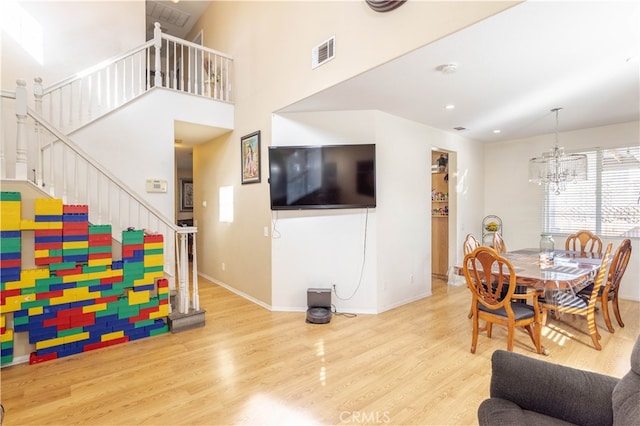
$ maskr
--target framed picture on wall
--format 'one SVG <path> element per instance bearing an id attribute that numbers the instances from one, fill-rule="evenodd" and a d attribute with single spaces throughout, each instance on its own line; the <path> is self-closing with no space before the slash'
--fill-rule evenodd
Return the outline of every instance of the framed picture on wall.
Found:
<path id="1" fill-rule="evenodd" d="M 193 183 L 191 179 L 180 179 L 180 211 L 193 211 Z"/>
<path id="2" fill-rule="evenodd" d="M 260 131 L 256 131 L 241 138 L 241 169 L 242 177 L 241 182 L 242 184 L 253 183 L 259 183 L 261 180 L 261 161 L 260 138 Z"/>

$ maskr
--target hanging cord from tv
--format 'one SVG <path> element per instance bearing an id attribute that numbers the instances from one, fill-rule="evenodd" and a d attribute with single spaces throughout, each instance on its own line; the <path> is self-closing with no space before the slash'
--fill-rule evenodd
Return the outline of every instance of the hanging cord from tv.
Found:
<path id="1" fill-rule="evenodd" d="M 337 316 L 343 316 L 347 318 L 353 318 L 357 317 L 357 314 L 351 313 L 342 312 L 338 312 L 336 306 L 333 304 L 331 304 L 331 309 L 333 314 Z"/>
<path id="2" fill-rule="evenodd" d="M 360 273 L 357 286 L 353 292 L 350 296 L 346 298 L 342 298 L 338 295 L 337 290 L 334 283 L 333 288 L 334 293 L 337 299 L 344 301 L 347 301 L 353 298 L 358 291 L 362 283 L 364 271 L 366 257 L 367 241 L 368 219 L 369 209 L 366 209 L 365 220 L 364 233 L 363 244 L 363 248 L 362 253 L 363 251 Z"/>

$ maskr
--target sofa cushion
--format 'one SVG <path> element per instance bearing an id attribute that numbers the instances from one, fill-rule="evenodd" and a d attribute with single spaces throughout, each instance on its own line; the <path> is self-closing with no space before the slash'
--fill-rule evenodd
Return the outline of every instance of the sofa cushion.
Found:
<path id="1" fill-rule="evenodd" d="M 640 425 L 640 338 L 638 338 L 634 346 L 631 357 L 631 369 L 621 380 L 614 389 L 612 395 L 613 417 L 614 425 Z"/>
<path id="2" fill-rule="evenodd" d="M 483 401 L 479 407 L 478 412 L 478 421 L 480 426 L 511 426 L 516 425 L 525 426 L 529 425 L 533 426 L 546 425 L 572 425 L 572 424 L 549 416 L 532 411 L 522 409 L 516 404 L 510 401 L 499 398 L 491 398 Z"/>

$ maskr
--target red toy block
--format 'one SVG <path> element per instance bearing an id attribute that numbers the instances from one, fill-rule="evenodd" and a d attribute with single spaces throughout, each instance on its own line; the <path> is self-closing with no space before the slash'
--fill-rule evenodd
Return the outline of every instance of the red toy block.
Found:
<path id="1" fill-rule="evenodd" d="M 88 260 L 94 260 L 110 258 L 112 257 L 112 253 L 110 252 L 108 253 L 89 253 L 88 256 Z"/>
<path id="2" fill-rule="evenodd" d="M 78 274 L 82 274 L 83 273 L 82 266 L 77 266 L 77 267 L 68 269 L 60 270 L 56 270 L 54 274 L 58 277 L 72 275 Z"/>
<path id="3" fill-rule="evenodd" d="M 43 355 L 37 356 L 35 352 L 30 353 L 29 364 L 31 365 L 47 361 L 54 359 L 56 359 L 58 356 L 56 352 L 51 353 Z"/>
<path id="4" fill-rule="evenodd" d="M 16 296 L 21 294 L 21 290 L 19 289 L 14 289 L 10 290 L 6 290 L 0 291 L 0 303 L 1 305 L 5 305 L 5 301 L 7 297 Z"/>
<path id="5" fill-rule="evenodd" d="M 112 241 L 112 238 L 110 234 L 89 234 L 88 240 L 91 247 L 92 246 L 106 246 L 111 245 Z"/>
<path id="6" fill-rule="evenodd" d="M 129 336 L 123 336 L 123 337 L 107 341 L 103 343 L 107 343 L 107 346 L 111 346 L 117 344 L 124 343 L 129 341 Z"/>
<path id="7" fill-rule="evenodd" d="M 168 279 L 164 278 L 162 278 L 157 280 L 157 287 L 160 288 L 164 288 L 168 287 L 169 283 Z"/>
<path id="8" fill-rule="evenodd" d="M 95 299 L 95 304 L 98 305 L 96 304 L 108 303 L 117 302 L 119 298 L 117 295 L 112 295 L 114 296 L 103 297 Z"/>
<path id="9" fill-rule="evenodd" d="M 98 343 L 93 343 L 84 345 L 83 348 L 83 352 L 86 352 L 92 350 L 103 348 L 108 346 L 108 342 L 96 342 Z"/>
<path id="10" fill-rule="evenodd" d="M 57 297 L 62 297 L 65 291 L 61 290 L 57 290 L 55 291 L 36 293 L 36 300 L 42 300 L 49 299 Z"/>
<path id="11" fill-rule="evenodd" d="M 58 242 L 52 242 L 38 243 L 34 243 L 34 246 L 35 250 L 51 250 L 62 249 L 63 245 L 63 244 L 62 240 Z"/>
<path id="12" fill-rule="evenodd" d="M 62 229 L 43 229 L 41 230 L 35 230 L 33 234 L 37 237 L 52 236 L 63 236 Z"/>
<path id="13" fill-rule="evenodd" d="M 0 268 L 20 267 L 21 265 L 21 259 L 3 259 L 5 260 L 0 260 Z"/>
<path id="14" fill-rule="evenodd" d="M 88 205 L 63 205 L 63 214 L 87 214 L 89 213 L 88 209 Z"/>
<path id="15" fill-rule="evenodd" d="M 123 276 L 121 275 L 119 276 L 108 277 L 100 279 L 100 284 L 109 284 L 113 283 L 122 282 L 123 280 Z"/>
<path id="16" fill-rule="evenodd" d="M 154 235 L 145 235 L 144 238 L 144 242 L 147 243 L 163 242 L 163 235 L 161 234 L 158 234 Z"/>

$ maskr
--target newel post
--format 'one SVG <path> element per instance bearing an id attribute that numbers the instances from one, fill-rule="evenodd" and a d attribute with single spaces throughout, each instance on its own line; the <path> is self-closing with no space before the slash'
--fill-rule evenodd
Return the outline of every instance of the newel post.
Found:
<path id="1" fill-rule="evenodd" d="M 154 25 L 154 38 L 155 58 L 155 62 L 154 66 L 155 70 L 154 77 L 154 86 L 158 87 L 162 86 L 161 67 L 161 48 L 162 44 L 161 31 L 161 26 L 157 21 Z"/>
<path id="2" fill-rule="evenodd" d="M 35 128 L 37 148 L 37 152 L 35 176 L 37 186 L 43 187 L 42 168 L 43 159 L 42 156 L 42 137 L 41 139 L 42 130 L 37 120 L 35 123 Z M 42 109 L 43 87 L 42 83 L 43 79 L 37 76 L 34 80 L 34 95 L 35 109 L 38 114 L 42 116 Z"/>
<path id="3" fill-rule="evenodd" d="M 19 180 L 28 180 L 27 153 L 27 135 L 26 131 L 27 109 L 27 101 L 26 82 L 23 78 L 16 81 L 17 84 L 15 96 L 16 104 L 17 129 L 16 152 L 16 159 L 15 178 Z"/>

